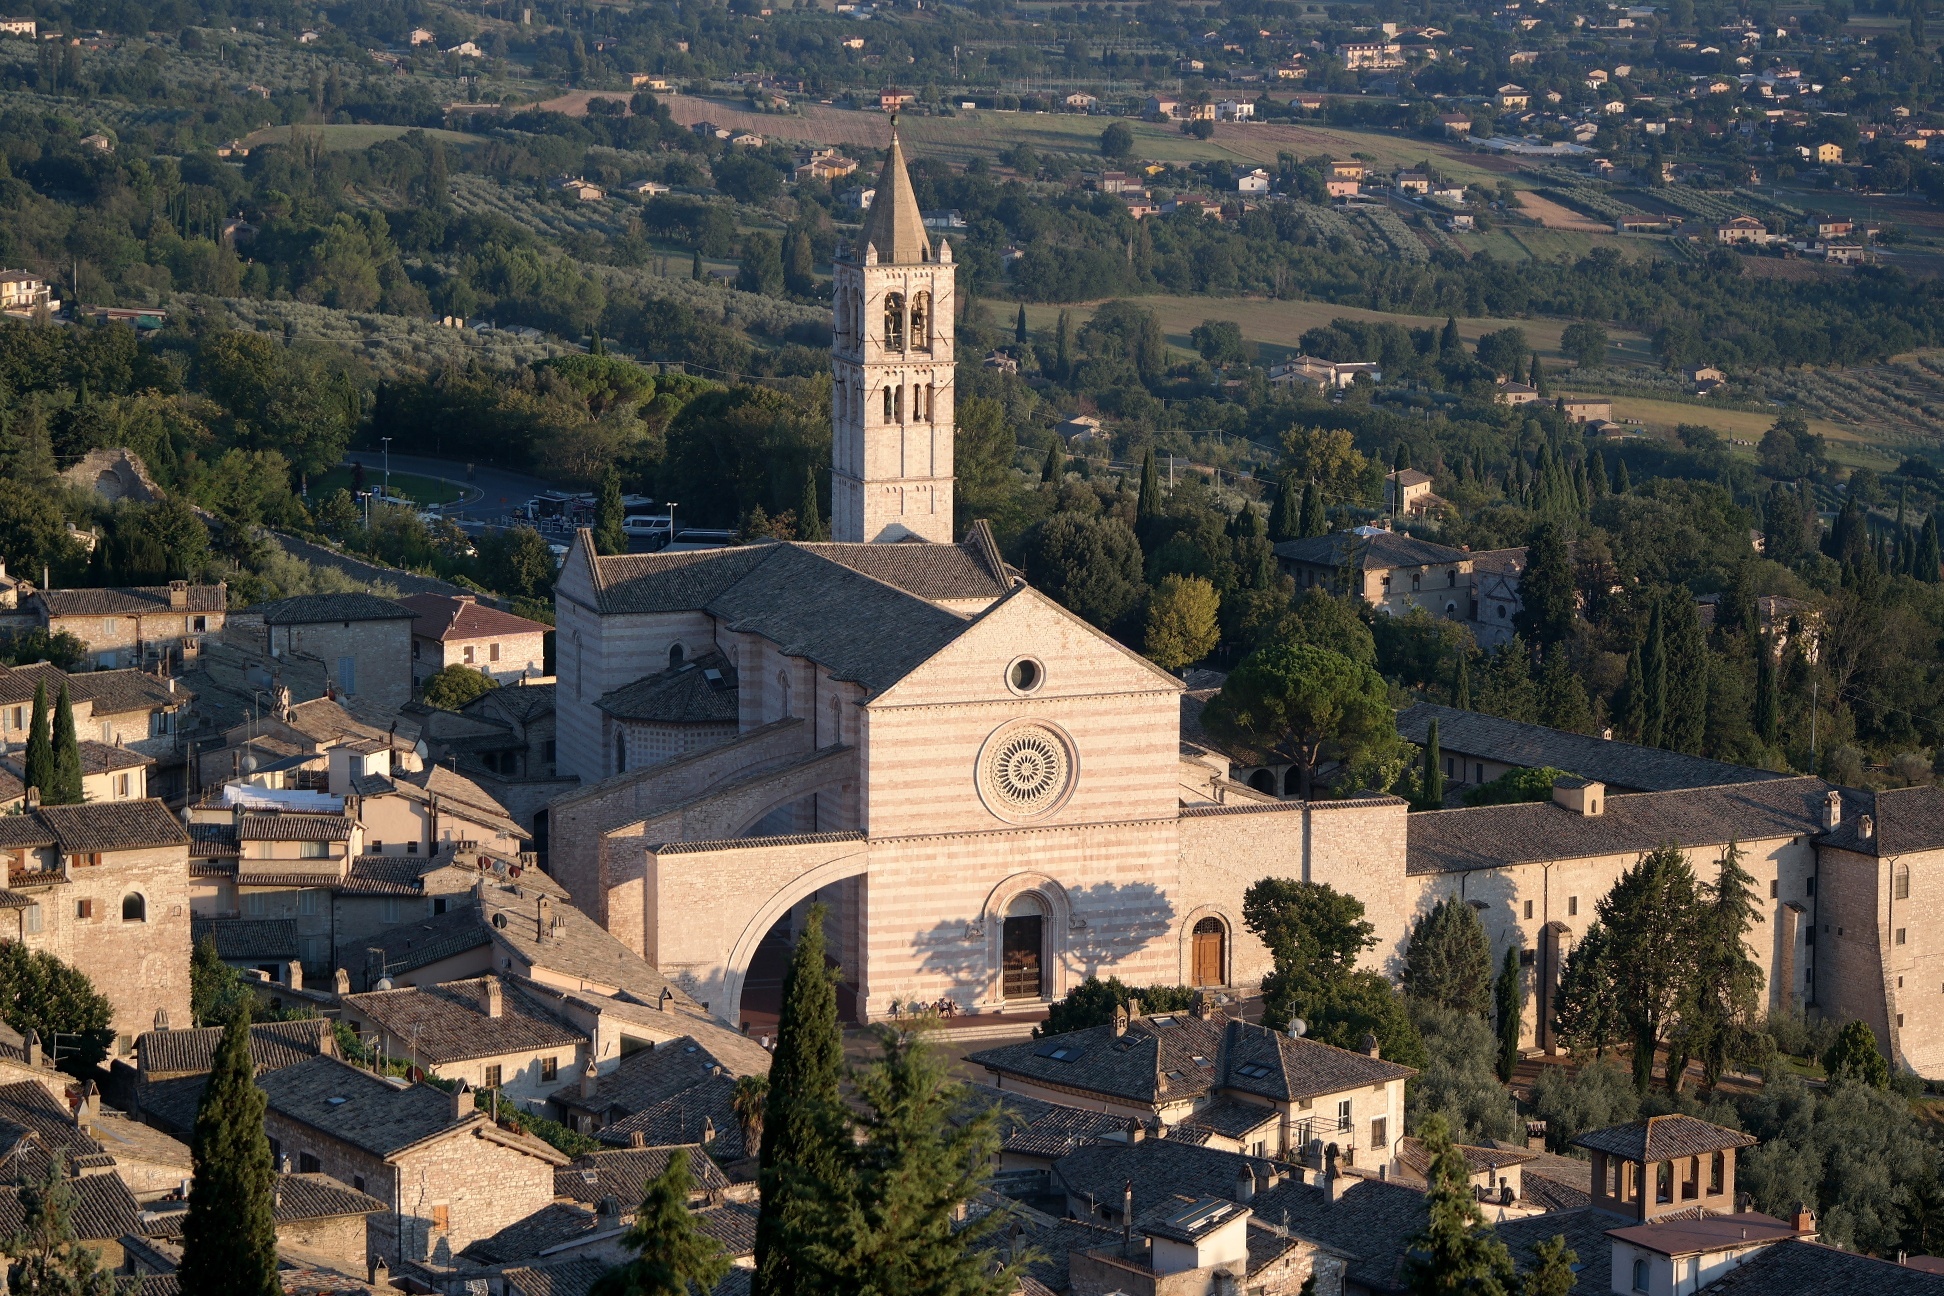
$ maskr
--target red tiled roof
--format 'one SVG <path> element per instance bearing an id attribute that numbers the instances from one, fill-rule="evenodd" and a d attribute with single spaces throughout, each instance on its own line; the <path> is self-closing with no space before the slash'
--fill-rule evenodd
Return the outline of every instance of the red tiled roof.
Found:
<path id="1" fill-rule="evenodd" d="M 545 633 L 550 627 L 477 602 L 468 596 L 457 597 L 434 594 L 416 594 L 395 600 L 416 613 L 412 631 L 414 635 L 443 641 L 507 637 Z"/>

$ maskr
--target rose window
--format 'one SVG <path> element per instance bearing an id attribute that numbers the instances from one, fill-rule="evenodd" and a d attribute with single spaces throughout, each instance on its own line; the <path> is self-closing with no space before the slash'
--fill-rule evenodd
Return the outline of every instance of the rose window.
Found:
<path id="1" fill-rule="evenodd" d="M 1008 816 L 1029 817 L 1051 809 L 1067 791 L 1072 765 L 1067 746 L 1057 734 L 1034 724 L 1002 734 L 989 744 L 983 760 L 982 787 L 995 809 Z"/>

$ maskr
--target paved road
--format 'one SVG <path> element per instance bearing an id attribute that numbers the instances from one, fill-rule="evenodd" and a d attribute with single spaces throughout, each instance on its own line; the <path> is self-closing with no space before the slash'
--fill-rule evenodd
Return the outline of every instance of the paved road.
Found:
<path id="1" fill-rule="evenodd" d="M 449 516 L 479 521 L 495 521 L 542 490 L 555 489 L 555 483 L 485 464 L 469 465 L 463 462 L 393 453 L 389 458 L 393 470 L 448 480 L 467 489 L 466 499 L 443 510 Z M 383 453 L 379 451 L 354 450 L 346 453 L 346 460 L 366 465 L 368 485 L 376 487 L 382 480 Z"/>

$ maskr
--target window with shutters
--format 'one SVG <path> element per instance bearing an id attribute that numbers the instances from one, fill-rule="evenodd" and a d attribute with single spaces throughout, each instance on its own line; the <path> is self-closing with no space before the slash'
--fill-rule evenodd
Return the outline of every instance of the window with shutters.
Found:
<path id="1" fill-rule="evenodd" d="M 450 1230 L 450 1209 L 448 1204 L 435 1204 L 431 1207 L 432 1227 L 435 1231 L 445 1232 Z"/>
<path id="2" fill-rule="evenodd" d="M 75 913 L 77 920 L 87 921 L 92 919 L 94 915 L 94 901 L 90 899 L 76 900 Z"/>
<path id="3" fill-rule="evenodd" d="M 321 1173 L 322 1168 L 320 1159 L 311 1153 L 300 1153 L 298 1160 L 299 1164 L 299 1172 L 309 1174 Z"/>
<path id="4" fill-rule="evenodd" d="M 502 1066 L 498 1064 L 485 1066 L 483 1083 L 486 1088 L 501 1088 L 503 1083 L 503 1071 Z"/>
<path id="5" fill-rule="evenodd" d="M 559 1066 L 557 1057 L 547 1057 L 540 1060 L 540 1078 L 542 1082 L 552 1082 L 557 1080 Z"/>

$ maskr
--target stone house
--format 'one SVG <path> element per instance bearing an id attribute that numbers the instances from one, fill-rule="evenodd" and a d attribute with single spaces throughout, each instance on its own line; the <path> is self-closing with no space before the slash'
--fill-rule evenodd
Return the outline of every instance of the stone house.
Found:
<path id="1" fill-rule="evenodd" d="M 1071 1296 L 1198 1296 L 1202 1293 L 1244 1290 L 1262 1296 L 1287 1296 L 1333 1289 L 1342 1259 L 1322 1252 L 1314 1243 L 1282 1234 L 1256 1220 L 1250 1207 L 1221 1197 L 1175 1194 L 1136 1217 L 1122 1239 L 1069 1250 L 1067 1261 Z"/>
<path id="2" fill-rule="evenodd" d="M 36 686 L 44 684 L 51 714 L 63 684 L 68 688 L 78 738 L 109 746 L 124 747 L 161 760 L 181 761 L 174 744 L 177 714 L 192 701 L 187 694 L 132 668 L 70 674 L 44 663 L 22 667 L 0 667 L 0 736 L 9 750 L 25 746 Z"/>
<path id="3" fill-rule="evenodd" d="M 640 1141 L 652 1145 L 683 1141 L 683 1131 L 694 1141 L 709 1143 L 712 1153 L 730 1161 L 756 1152 L 745 1145 L 743 1131 L 730 1103 L 737 1078 L 747 1075 L 767 1075 L 770 1058 L 765 1048 L 719 1027 L 643 1045 L 638 1037 L 607 1073 L 581 1074 L 578 1084 L 553 1095 L 566 1123 L 581 1131 L 624 1146 Z M 711 1139 L 701 1138 L 706 1123 Z"/>
<path id="4" fill-rule="evenodd" d="M 967 1060 L 985 1069 L 994 1088 L 1042 1100 L 1115 1113 L 1166 1131 L 1177 1127 L 1205 1146 L 1253 1156 L 1297 1157 L 1333 1147 L 1346 1165 L 1387 1167 L 1403 1134 L 1403 1084 L 1416 1071 L 1381 1059 L 1373 1042 L 1363 1054 L 1252 1025 L 1217 1012 L 1118 1016 L 1113 1024 L 972 1053 Z"/>
<path id="5" fill-rule="evenodd" d="M 323 1173 L 379 1200 L 385 1209 L 368 1217 L 367 1252 L 395 1266 L 408 1260 L 445 1264 L 470 1244 L 546 1207 L 553 1199 L 553 1170 L 569 1160 L 539 1139 L 502 1129 L 474 1105 L 473 1092 L 463 1084 L 453 1093 L 425 1084 L 406 1085 L 384 1079 L 330 1057 L 319 1057 L 258 1077 L 269 1102 L 264 1125 L 276 1158 L 288 1158 L 298 1173 Z"/>
<path id="6" fill-rule="evenodd" d="M 187 837 L 180 824 L 158 800 L 29 807 L 24 814 L 0 817 L 0 853 L 7 857 L 8 883 L 0 895 L 0 934 L 87 970 L 99 992 L 111 1001 L 116 1054 L 126 1055 L 135 1037 L 163 1014 L 170 1020 L 189 1020 L 189 914 Z"/>
<path id="7" fill-rule="evenodd" d="M 1417 518 L 1436 511 L 1446 503 L 1432 491 L 1433 479 L 1427 474 L 1415 469 L 1402 469 L 1386 474 L 1384 490 L 1384 509 L 1390 515 Z"/>
<path id="8" fill-rule="evenodd" d="M 550 627 L 477 602 L 473 595 L 416 594 L 403 597 L 396 601 L 416 613 L 411 630 L 411 668 L 415 685 L 450 665 L 462 665 L 479 671 L 502 683 L 543 673 L 543 644 Z"/>
<path id="9" fill-rule="evenodd" d="M 203 635 L 223 630 L 227 611 L 227 585 L 195 585 L 176 580 L 164 586 L 113 588 L 38 590 L 28 603 L 40 626 L 54 633 L 73 633 L 86 644 L 91 667 L 110 668 L 187 660 L 198 653 Z"/>
<path id="10" fill-rule="evenodd" d="M 280 1262 L 322 1263 L 350 1274 L 367 1272 L 369 1219 L 387 1210 L 385 1203 L 330 1176 L 317 1173 L 293 1173 L 285 1169 L 276 1175 L 273 1190 L 273 1216 Z M 148 1239 L 180 1244 L 188 1211 L 186 1199 L 153 1206 L 141 1232 Z"/>
<path id="11" fill-rule="evenodd" d="M 137 1036 L 132 1063 L 119 1059 L 111 1072 L 107 1093 L 132 1116 L 162 1131 L 181 1137 L 189 1136 L 224 1028 L 169 1029 L 164 1026 Z M 320 1018 L 256 1024 L 250 1027 L 250 1052 L 258 1076 L 320 1056 L 336 1056 L 336 1044 L 331 1021 Z"/>
<path id="12" fill-rule="evenodd" d="M 556 773 L 555 702 L 556 685 L 551 680 L 490 690 L 454 712 L 427 707 L 415 712 L 430 761 L 467 776 L 507 808 L 509 814 L 528 829 L 536 852 L 545 860 L 549 800 L 578 786 L 578 780 Z"/>
<path id="13" fill-rule="evenodd" d="M 82 765 L 84 800 L 90 803 L 139 800 L 148 798 L 147 770 L 156 763 L 154 759 L 135 750 L 84 739 L 78 742 Z M 19 808 L 24 801 L 25 788 L 20 782 L 25 776 L 24 747 L 0 757 L 0 809 L 10 812 Z"/>
<path id="14" fill-rule="evenodd" d="M 196 781 L 202 788 L 219 788 L 226 782 L 244 782 L 271 789 L 298 788 L 322 790 L 329 786 L 330 751 L 336 747 L 362 744 L 365 751 L 391 748 L 390 770 L 412 773 L 423 768 L 410 733 L 365 722 L 346 708 L 342 700 L 321 696 L 287 704 L 278 688 L 288 686 L 288 678 L 259 672 L 272 697 L 251 699 L 259 705 L 269 702 L 260 712 L 251 709 L 221 729 L 219 742 L 207 745 L 200 758 Z M 324 687 L 320 670 L 317 685 Z"/>
<path id="15" fill-rule="evenodd" d="M 1477 617 L 1472 605 L 1473 556 L 1467 551 L 1433 543 L 1368 525 L 1323 536 L 1281 542 L 1274 548 L 1280 568 L 1302 588 L 1320 585 L 1329 590 L 1354 594 L 1382 613 L 1400 616 L 1416 607 L 1445 620 L 1472 621 Z"/>
<path id="16" fill-rule="evenodd" d="M 250 610 L 264 626 L 267 650 L 273 658 L 296 653 L 323 661 L 331 685 L 340 693 L 379 708 L 397 708 L 412 696 L 411 625 L 418 614 L 399 603 L 361 592 L 299 596 L 262 604 Z"/>
<path id="17" fill-rule="evenodd" d="M 583 1067 L 592 1040 L 551 1012 L 548 1005 L 529 996 L 516 979 L 490 973 L 480 978 L 367 992 L 341 998 L 342 1019 L 366 1045 L 389 1057 L 404 1059 L 445 1080 L 464 1080 L 478 1088 L 502 1091 L 508 1099 L 526 1108 L 540 1107 L 556 1088 L 572 1083 Z"/>

